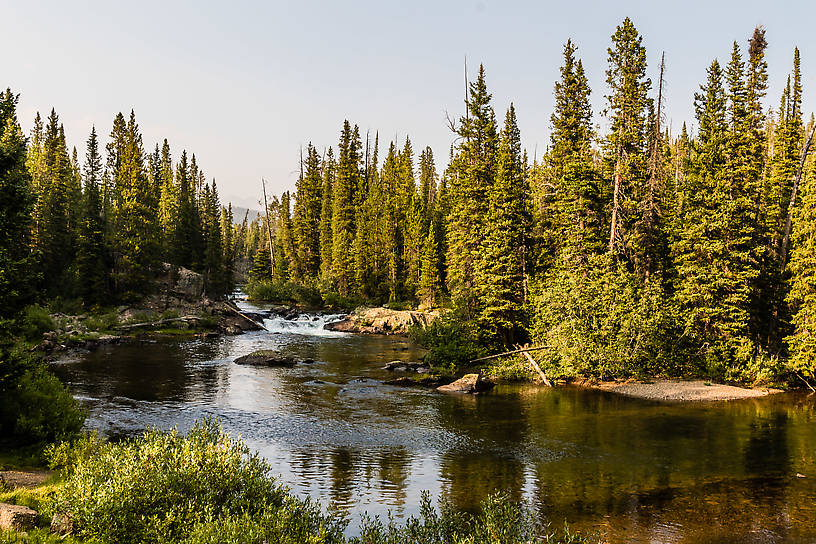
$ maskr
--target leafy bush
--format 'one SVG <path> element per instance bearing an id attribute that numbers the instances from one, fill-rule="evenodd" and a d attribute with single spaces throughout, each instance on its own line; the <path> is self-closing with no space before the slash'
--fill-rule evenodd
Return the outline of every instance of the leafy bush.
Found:
<path id="1" fill-rule="evenodd" d="M 425 357 L 424 362 L 433 368 L 449 372 L 468 365 L 470 361 L 480 355 L 481 349 L 477 342 L 473 325 L 462 320 L 453 313 L 448 313 L 436 319 L 427 327 L 415 326 L 409 330 L 409 336 L 411 340 L 429 349 L 428 353 Z"/>
<path id="2" fill-rule="evenodd" d="M 36 340 L 41 339 L 43 333 L 52 330 L 56 328 L 56 322 L 51 318 L 49 310 L 38 305 L 30 305 L 24 309 L 22 319 L 20 326 L 22 336 L 29 340 Z"/>
<path id="3" fill-rule="evenodd" d="M 64 385 L 41 363 L 32 362 L 29 358 L 17 353 L 0 350 L 0 435 L 19 444 L 30 444 L 70 439 L 78 433 L 84 421 L 85 413 Z"/>
<path id="4" fill-rule="evenodd" d="M 87 329 L 93 331 L 99 331 L 99 332 L 112 330 L 119 325 L 119 321 L 118 314 L 114 311 L 112 311 L 107 313 L 89 316 L 87 320 L 84 323 Z"/>
<path id="5" fill-rule="evenodd" d="M 323 300 L 319 289 L 311 285 L 303 285 L 293 282 L 285 282 L 269 280 L 252 280 L 243 288 L 250 299 L 284 303 L 294 303 L 313 307 L 321 305 Z"/>
<path id="6" fill-rule="evenodd" d="M 484 376 L 509 381 L 530 381 L 539 377 L 530 367 L 526 360 L 523 356 L 510 356 L 496 359 L 487 362 L 486 366 L 482 367 L 481 372 Z"/>
<path id="7" fill-rule="evenodd" d="M 198 423 L 185 437 L 174 431 L 166 433 L 150 429 L 140 438 L 116 444 L 102 444 L 92 456 L 56 450 L 55 462 L 73 461 L 57 500 L 59 509 L 71 513 L 81 536 L 97 538 L 103 542 L 178 542 L 193 534 L 196 539 L 189 542 L 223 542 L 213 536 L 220 530 L 238 530 L 242 519 L 262 520 L 288 516 L 304 529 L 302 542 L 317 541 L 314 536 L 340 534 L 337 526 L 317 515 L 316 510 L 294 500 L 269 474 L 269 465 L 240 441 L 232 439 L 210 420 Z M 79 443 L 76 447 L 85 448 L 89 445 Z"/>
<path id="8" fill-rule="evenodd" d="M 350 544 L 532 544 L 536 543 L 567 544 L 580 544 L 598 541 L 571 533 L 567 530 L 552 532 L 523 504 L 512 501 L 502 493 L 489 496 L 481 503 L 479 513 L 475 515 L 458 512 L 446 501 L 441 501 L 439 512 L 433 507 L 429 494 L 423 493 L 419 517 L 410 517 L 403 526 L 390 522 L 386 525 L 379 519 L 364 518 L 360 536 L 350 540 Z"/>
<path id="9" fill-rule="evenodd" d="M 679 361 L 686 362 L 685 347 L 681 334 L 675 328 L 678 321 L 676 308 L 657 280 L 644 284 L 622 264 L 617 264 L 602 256 L 582 269 L 557 269 L 532 286 L 532 333 L 536 343 L 548 347 L 541 356 L 552 375 L 559 376 L 591 375 L 605 378 L 638 375 L 653 375 L 676 372 Z"/>

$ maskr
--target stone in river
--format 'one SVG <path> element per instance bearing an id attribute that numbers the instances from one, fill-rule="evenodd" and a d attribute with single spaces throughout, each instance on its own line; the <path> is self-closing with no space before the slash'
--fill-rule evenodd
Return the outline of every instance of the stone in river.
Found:
<path id="1" fill-rule="evenodd" d="M 452 393 L 475 394 L 490 390 L 494 385 L 491 381 L 481 379 L 480 374 L 466 374 L 461 378 L 447 385 L 441 386 L 437 388 L 438 391 Z"/>
<path id="2" fill-rule="evenodd" d="M 298 362 L 290 357 L 281 356 L 277 352 L 270 350 L 260 350 L 238 358 L 233 361 L 237 364 L 257 366 L 282 367 L 292 367 Z"/>

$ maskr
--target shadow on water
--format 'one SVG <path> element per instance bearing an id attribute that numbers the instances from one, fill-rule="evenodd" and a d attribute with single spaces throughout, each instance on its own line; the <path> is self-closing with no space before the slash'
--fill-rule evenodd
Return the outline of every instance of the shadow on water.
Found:
<path id="1" fill-rule="evenodd" d="M 380 383 L 391 376 L 380 367 L 390 359 L 417 360 L 422 353 L 403 338 L 316 333 L 325 318 L 303 315 L 298 322 L 269 321 L 271 331 L 209 340 L 170 340 L 112 347 L 73 357 L 55 365 L 55 370 L 90 409 L 89 427 L 111 435 L 130 434 L 149 426 L 189 428 L 196 418 L 212 415 L 262 453 L 294 492 L 331 502 L 351 516 L 353 532 L 362 511 L 385 517 L 390 509 L 397 519 L 416 513 L 422 489 L 447 498 L 459 509 L 473 511 L 487 494 L 499 490 L 526 501 L 557 526 L 567 519 L 574 528 L 605 533 L 611 542 L 816 542 L 816 414 L 813 397 L 795 394 L 716 404 L 673 405 L 635 400 L 603 392 L 568 387 L 551 390 L 522 385 L 504 385 L 483 396 L 449 396 L 426 390 L 391 387 Z M 296 358 L 316 361 L 289 369 L 244 367 L 231 361 L 256 349 L 273 349 Z"/>

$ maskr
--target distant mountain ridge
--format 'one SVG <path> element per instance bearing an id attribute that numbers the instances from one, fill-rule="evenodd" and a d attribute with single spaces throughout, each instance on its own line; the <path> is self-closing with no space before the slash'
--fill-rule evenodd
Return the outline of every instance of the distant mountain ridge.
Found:
<path id="1" fill-rule="evenodd" d="M 233 216 L 233 220 L 234 224 L 238 225 L 242 224 L 245 215 L 249 224 L 255 219 L 261 215 L 259 211 L 249 208 L 238 206 L 232 206 Z"/>

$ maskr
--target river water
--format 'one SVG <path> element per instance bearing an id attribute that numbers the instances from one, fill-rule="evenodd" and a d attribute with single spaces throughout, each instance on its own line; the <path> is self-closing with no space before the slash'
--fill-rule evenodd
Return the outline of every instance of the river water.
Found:
<path id="1" fill-rule="evenodd" d="M 450 396 L 428 390 L 391 387 L 380 382 L 393 376 L 380 368 L 390 360 L 416 360 L 422 353 L 403 338 L 341 334 L 322 330 L 331 317 L 303 315 L 296 320 L 266 319 L 268 330 L 209 340 L 166 340 L 105 347 L 91 353 L 72 355 L 53 367 L 90 412 L 87 426 L 110 436 L 131 435 L 149 426 L 188 429 L 196 419 L 211 415 L 269 459 L 274 471 L 297 495 L 314 497 L 327 507 L 331 502 L 349 515 L 353 533 L 363 512 L 402 519 L 417 512 L 422 490 L 449 499 L 458 509 L 473 510 L 485 495 L 499 489 L 528 502 L 556 527 L 567 520 L 574 529 L 600 532 L 612 542 L 673 543 L 757 542 L 816 542 L 816 397 L 795 393 L 742 401 L 674 405 L 626 398 L 609 393 L 570 387 L 550 389 L 524 385 L 501 385 L 482 396 Z M 235 357 L 265 348 L 316 362 L 289 368 L 259 368 L 232 364 Z"/>

